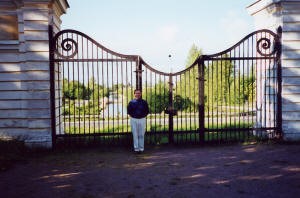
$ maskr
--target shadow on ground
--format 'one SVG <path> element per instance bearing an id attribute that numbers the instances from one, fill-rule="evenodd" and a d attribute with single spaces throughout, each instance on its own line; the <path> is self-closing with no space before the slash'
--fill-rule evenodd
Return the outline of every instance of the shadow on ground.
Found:
<path id="1" fill-rule="evenodd" d="M 295 197 L 300 194 L 300 144 L 287 145 L 281 144 L 251 144 L 245 145 L 237 145 L 194 147 L 174 147 L 170 146 L 154 147 L 148 147 L 144 154 L 138 155 L 131 152 L 129 148 L 101 149 L 82 149 L 62 150 L 46 153 L 42 156 L 31 157 L 25 161 L 18 163 L 10 169 L 0 172 L 0 197 L 32 197 L 85 198 L 108 197 L 224 197 Z"/>

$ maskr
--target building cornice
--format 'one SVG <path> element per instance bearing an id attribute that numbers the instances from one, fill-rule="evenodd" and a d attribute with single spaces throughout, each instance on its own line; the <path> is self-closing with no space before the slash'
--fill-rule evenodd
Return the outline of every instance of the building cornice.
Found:
<path id="1" fill-rule="evenodd" d="M 282 0 L 259 0 L 248 6 L 247 7 L 248 13 L 253 16 L 253 15 L 257 14 L 257 13 L 265 10 L 269 13 L 273 13 L 278 11 L 281 10 L 281 3 L 284 1 Z"/>
<path id="2" fill-rule="evenodd" d="M 67 9 L 70 7 L 68 1 L 66 0 L 52 0 L 52 4 L 53 3 L 60 9 L 60 13 L 65 14 Z"/>

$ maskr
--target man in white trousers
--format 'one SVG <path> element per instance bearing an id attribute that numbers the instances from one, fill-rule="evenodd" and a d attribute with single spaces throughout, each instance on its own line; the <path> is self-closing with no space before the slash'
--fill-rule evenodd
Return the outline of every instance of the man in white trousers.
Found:
<path id="1" fill-rule="evenodd" d="M 142 153 L 144 150 L 144 140 L 146 121 L 146 117 L 149 113 L 149 109 L 147 101 L 143 100 L 142 98 L 142 94 L 141 90 L 137 89 L 135 90 L 134 91 L 134 99 L 129 102 L 127 109 L 127 113 L 128 113 L 130 117 L 130 121 L 133 137 L 133 143 L 134 151 L 137 153 Z"/>

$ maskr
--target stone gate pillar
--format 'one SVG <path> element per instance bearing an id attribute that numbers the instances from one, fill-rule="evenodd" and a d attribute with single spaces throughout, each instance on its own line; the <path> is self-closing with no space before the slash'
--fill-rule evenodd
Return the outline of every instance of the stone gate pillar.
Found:
<path id="1" fill-rule="evenodd" d="M 282 62 L 281 60 L 282 68 L 282 119 L 283 137 L 284 139 L 293 141 L 300 140 L 300 24 L 300 0 L 261 0 L 255 2 L 247 7 L 248 11 L 255 18 L 255 24 L 257 29 L 269 29 L 275 32 L 278 27 L 281 26 L 283 31 L 282 34 Z"/>
<path id="2" fill-rule="evenodd" d="M 60 17 L 66 10 L 69 6 L 67 0 L 2 0 L 0 3 L 0 138 L 15 138 L 20 140 L 24 140 L 27 145 L 34 146 L 51 147 L 52 143 L 51 128 L 50 78 L 49 61 L 49 49 L 48 26 L 52 24 L 55 32 L 59 31 L 61 22 Z"/>

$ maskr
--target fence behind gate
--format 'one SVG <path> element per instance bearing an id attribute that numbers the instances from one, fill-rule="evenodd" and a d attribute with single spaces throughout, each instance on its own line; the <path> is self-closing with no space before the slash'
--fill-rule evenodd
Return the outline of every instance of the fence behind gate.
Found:
<path id="1" fill-rule="evenodd" d="M 145 62 L 140 56 L 119 54 L 104 47 L 85 34 L 74 30 L 65 30 L 58 32 L 53 38 L 51 28 L 49 28 L 50 46 L 53 140 L 56 144 L 60 139 L 71 138 L 75 140 L 94 141 L 101 144 L 111 144 L 128 143 L 131 139 L 131 130 L 126 108 L 129 101 L 133 96 L 134 89 L 138 88 L 142 90 L 143 98 L 148 101 L 150 108 L 150 114 L 147 118 L 146 131 L 146 142 L 151 143 L 195 143 L 233 141 L 244 141 L 250 138 L 273 138 L 281 135 L 281 67 L 280 63 L 281 43 L 281 28 L 276 34 L 268 30 L 259 30 L 248 35 L 234 46 L 220 53 L 209 55 L 200 55 L 193 64 L 182 71 L 174 73 L 167 73 L 156 70 Z"/>

